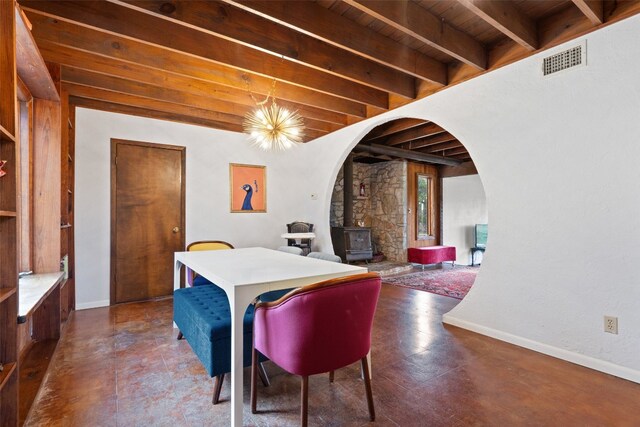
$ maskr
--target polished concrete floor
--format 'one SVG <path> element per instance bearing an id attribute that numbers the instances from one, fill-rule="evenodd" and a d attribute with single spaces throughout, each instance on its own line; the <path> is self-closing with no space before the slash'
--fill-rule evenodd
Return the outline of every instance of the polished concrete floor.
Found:
<path id="1" fill-rule="evenodd" d="M 418 291 L 384 285 L 376 315 L 373 337 L 373 390 L 378 426 L 640 426 L 640 385 L 584 368 L 441 323 L 441 315 L 455 306 L 458 300 Z M 222 402 L 214 407 L 210 404 L 213 384 L 186 342 L 175 340 L 176 332 L 172 327 L 172 299 L 75 312 L 66 327 L 42 387 L 26 422 L 30 426 L 224 426 L 229 424 L 229 391 L 228 376 L 222 391 Z M 360 426 L 369 424 L 364 388 L 357 364 L 337 371 L 335 383 L 330 384 L 327 375 L 313 376 L 310 381 L 309 422 L 310 426 Z M 261 426 L 297 425 L 299 412 L 299 379 L 286 373 L 270 362 L 265 365 L 271 379 L 271 387 L 259 387 L 258 415 L 252 415 L 248 409 L 248 368 L 245 372 L 245 424 Z"/>

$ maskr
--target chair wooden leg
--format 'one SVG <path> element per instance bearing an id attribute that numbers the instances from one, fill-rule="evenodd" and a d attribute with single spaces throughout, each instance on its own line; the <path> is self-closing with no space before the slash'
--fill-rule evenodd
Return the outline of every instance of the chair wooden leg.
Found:
<path id="1" fill-rule="evenodd" d="M 177 336 L 177 340 L 181 340 L 183 337 L 183 333 L 180 331 L 179 331 Z"/>
<path id="2" fill-rule="evenodd" d="M 220 395 L 224 379 L 224 374 L 215 377 L 214 386 L 214 390 L 212 402 L 215 406 L 219 401 Z"/>
<path id="3" fill-rule="evenodd" d="M 251 381 L 251 394 L 250 398 L 251 402 L 251 411 L 253 414 L 257 414 L 257 392 L 258 358 L 258 352 L 254 347 L 252 350 Z"/>
<path id="4" fill-rule="evenodd" d="M 266 387 L 270 386 L 270 381 L 267 374 L 263 363 L 259 361 L 258 366 L 258 373 L 262 382 L 263 386 Z"/>
<path id="5" fill-rule="evenodd" d="M 330 371 L 329 375 L 329 379 L 330 383 L 333 383 L 334 381 L 334 375 L 335 371 L 331 370 L 333 371 Z"/>
<path id="6" fill-rule="evenodd" d="M 301 379 L 301 427 L 307 427 L 308 415 L 308 376 L 302 376 Z"/>
<path id="7" fill-rule="evenodd" d="M 361 359 L 362 368 L 364 375 L 364 380 L 367 400 L 370 417 L 370 421 L 375 421 L 375 412 L 372 393 L 371 382 L 367 357 Z"/>

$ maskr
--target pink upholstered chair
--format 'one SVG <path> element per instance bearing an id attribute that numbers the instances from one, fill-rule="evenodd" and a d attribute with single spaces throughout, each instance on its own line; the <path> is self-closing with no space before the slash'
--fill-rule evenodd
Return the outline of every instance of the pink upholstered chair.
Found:
<path id="1" fill-rule="evenodd" d="M 301 376 L 301 425 L 307 426 L 308 390 L 308 375 L 330 372 L 332 381 L 334 370 L 361 361 L 371 422 L 375 420 L 375 416 L 367 357 L 371 344 L 371 333 L 374 314 L 381 286 L 380 276 L 376 273 L 366 273 L 321 282 L 295 289 L 276 301 L 257 304 L 255 308 L 253 336 L 254 342 L 251 387 L 251 410 L 256 414 L 257 404 L 256 381 L 258 351 L 289 372 Z"/>

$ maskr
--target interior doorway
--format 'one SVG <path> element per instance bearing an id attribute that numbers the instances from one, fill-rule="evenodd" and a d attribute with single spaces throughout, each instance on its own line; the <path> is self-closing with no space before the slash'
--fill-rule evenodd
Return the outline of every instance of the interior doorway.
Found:
<path id="1" fill-rule="evenodd" d="M 185 147 L 111 139 L 111 269 L 110 304 L 144 300 L 171 295 L 173 290 L 173 252 L 184 250 L 185 240 Z"/>

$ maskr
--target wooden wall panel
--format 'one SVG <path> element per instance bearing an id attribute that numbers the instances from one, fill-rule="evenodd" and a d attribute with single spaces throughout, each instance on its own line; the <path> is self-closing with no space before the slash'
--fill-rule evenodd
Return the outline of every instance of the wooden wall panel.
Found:
<path id="1" fill-rule="evenodd" d="M 59 271 L 60 251 L 60 202 L 61 180 L 60 167 L 61 159 L 61 132 L 60 123 L 61 111 L 59 102 L 34 99 L 34 151 L 33 155 L 34 177 L 33 225 L 34 237 L 34 262 L 33 269 L 35 273 L 42 273 Z"/>

